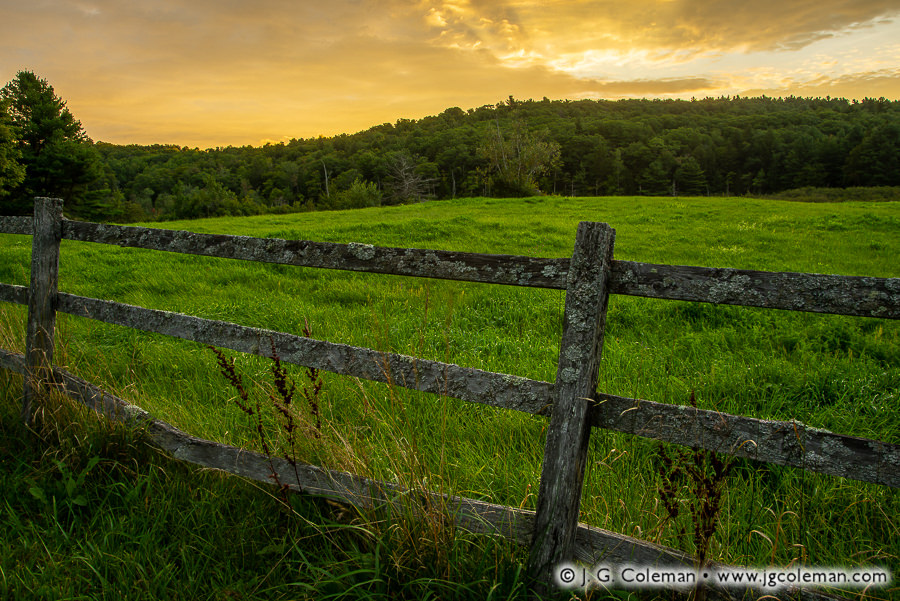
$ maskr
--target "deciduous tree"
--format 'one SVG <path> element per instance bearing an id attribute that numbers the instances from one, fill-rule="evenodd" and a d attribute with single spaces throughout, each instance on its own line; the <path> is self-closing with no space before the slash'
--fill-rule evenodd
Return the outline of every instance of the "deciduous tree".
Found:
<path id="1" fill-rule="evenodd" d="M 560 146 L 557 142 L 547 139 L 547 132 L 531 132 L 524 120 L 518 118 L 511 121 L 504 132 L 498 119 L 488 131 L 480 149 L 481 153 L 487 158 L 494 177 L 494 192 L 519 196 L 535 195 L 539 192 L 536 178 L 554 166 L 560 156 Z"/>
<path id="2" fill-rule="evenodd" d="M 428 194 L 428 189 L 432 181 L 428 176 L 424 175 L 417 161 L 406 152 L 401 151 L 393 155 L 390 162 L 390 173 L 387 183 L 390 193 L 391 200 L 396 203 L 423 200 Z"/>

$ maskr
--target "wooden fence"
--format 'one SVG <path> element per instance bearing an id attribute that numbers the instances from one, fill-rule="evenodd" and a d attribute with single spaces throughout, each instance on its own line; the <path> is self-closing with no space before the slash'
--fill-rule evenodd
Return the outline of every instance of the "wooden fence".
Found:
<path id="1" fill-rule="evenodd" d="M 52 364 L 55 315 L 59 312 L 267 357 L 274 345 L 282 361 L 455 398 L 550 417 L 536 512 L 532 512 L 463 498 L 445 498 L 458 525 L 478 533 L 499 533 L 530 547 L 529 572 L 539 582 L 549 582 L 552 567 L 564 561 L 659 564 L 693 567 L 694 558 L 674 550 L 577 522 L 589 439 L 592 428 L 601 428 L 892 487 L 900 487 L 900 445 L 842 435 L 791 422 L 771 421 L 596 392 L 609 294 L 616 294 L 895 319 L 900 319 L 900 279 L 793 273 L 646 264 L 613 260 L 614 230 L 604 223 L 581 222 L 571 258 L 555 259 L 215 235 L 64 220 L 60 199 L 37 198 L 34 217 L 0 217 L 0 233 L 33 235 L 30 287 L 0 284 L 0 300 L 29 305 L 25 355 L 0 349 L 0 366 L 24 373 L 23 418 L 29 420 L 37 383 L 47 381 L 94 409 L 119 420 L 140 420 L 155 443 L 177 458 L 269 483 L 273 469 L 296 490 L 334 497 L 361 507 L 390 501 L 400 490 L 394 485 L 313 466 L 300 466 L 298 479 L 288 462 L 190 436 Z M 268 263 L 566 290 L 564 322 L 555 384 L 218 321 L 58 292 L 59 243 L 63 239 Z M 804 599 L 827 598 L 823 594 L 802 590 Z M 715 594 L 729 599 L 734 592 L 719 588 Z"/>

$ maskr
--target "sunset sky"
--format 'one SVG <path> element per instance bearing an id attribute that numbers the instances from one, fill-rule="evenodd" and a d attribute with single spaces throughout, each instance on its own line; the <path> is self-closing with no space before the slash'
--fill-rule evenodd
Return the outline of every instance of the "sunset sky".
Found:
<path id="1" fill-rule="evenodd" d="M 507 99 L 666 97 L 682 98 L 733 95 L 868 97 L 900 98 L 900 0 L 459 0 L 449 1 L 351 0 L 303 1 L 273 0 L 0 0 L 0 84 L 10 80 L 18 70 L 29 69 L 50 82 L 94 140 L 125 144 L 167 143 L 205 147 L 252 144 L 352 132 L 401 118 L 419 118 L 455 106 L 466 109 Z"/>

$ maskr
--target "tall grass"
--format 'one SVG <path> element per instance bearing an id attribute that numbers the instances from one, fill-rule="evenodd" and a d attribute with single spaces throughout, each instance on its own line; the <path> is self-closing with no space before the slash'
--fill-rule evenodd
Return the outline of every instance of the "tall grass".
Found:
<path id="1" fill-rule="evenodd" d="M 141 430 L 108 422 L 47 387 L 37 400 L 34 426 L 24 427 L 18 414 L 22 377 L 3 370 L 0 374 L 0 585 L 3 599 L 278 599 L 524 599 L 527 593 L 522 550 L 506 540 L 457 532 L 440 503 L 424 506 L 415 496 L 401 501 L 401 514 L 382 506 L 364 513 L 330 501 L 300 495 L 280 496 L 277 489 L 250 482 L 213 470 L 197 469 L 165 457 L 148 444 Z M 347 442 L 331 424 L 319 448 L 339 449 L 334 443 Z M 407 465 L 408 444 L 398 438 L 394 466 Z M 18 333 L 0 321 L 0 340 L 11 343 Z M 364 464 L 364 457 L 346 454 L 346 467 L 352 470 Z M 266 384 L 258 381 L 248 396 L 271 394 Z M 416 475 L 398 467 L 398 473 Z"/>
<path id="2" fill-rule="evenodd" d="M 617 231 L 615 257 L 645 262 L 900 277 L 900 205 L 893 203 L 806 204 L 744 199 L 548 199 L 470 200 L 344 212 L 171 223 L 165 226 L 207 232 L 542 256 L 568 256 L 578 220 L 608 221 Z M 565 294 L 558 292 L 287 267 L 157 253 L 63 241 L 61 290 L 300 334 L 308 322 L 315 337 L 553 381 Z M 701 408 L 774 419 L 795 420 L 847 434 L 900 443 L 900 328 L 896 322 L 614 296 L 610 302 L 599 388 L 607 393 L 685 404 L 693 394 Z M 301 459 L 386 480 L 531 509 L 535 507 L 546 420 L 325 373 L 320 410 L 327 437 L 304 445 Z M 740 460 L 735 462 L 722 500 L 717 530 L 707 554 L 711 560 L 752 565 L 883 565 L 900 574 L 900 501 L 892 489 Z M 258 448 L 251 423 L 234 404 L 211 351 L 199 345 L 61 315 L 69 368 L 87 378 L 104 382 L 158 416 L 198 436 Z M 634 436 L 594 431 L 580 519 L 594 525 L 695 552 L 692 542 L 677 535 L 660 495 L 657 444 Z M 0 251 L 0 281 L 27 283 L 28 238 L 4 235 Z M 266 382 L 270 366 L 266 360 L 238 355 L 235 366 L 251 381 Z M 304 379 L 302 368 L 287 368 L 297 383 Z M 16 323 L 22 311 L 11 307 L 4 312 Z"/>

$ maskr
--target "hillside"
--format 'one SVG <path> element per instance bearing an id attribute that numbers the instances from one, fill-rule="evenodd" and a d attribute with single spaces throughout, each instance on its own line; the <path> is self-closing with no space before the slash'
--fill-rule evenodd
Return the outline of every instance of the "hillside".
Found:
<path id="1" fill-rule="evenodd" d="M 104 218 L 124 220 L 188 218 L 372 206 L 430 199 L 479 196 L 519 196 L 540 193 L 570 196 L 625 195 L 757 195 L 804 187 L 900 186 L 900 102 L 872 100 L 737 98 L 688 101 L 671 100 L 571 101 L 507 101 L 474 109 L 450 108 L 436 116 L 379 125 L 358 133 L 254 147 L 194 149 L 171 146 L 120 146 L 98 143 L 112 191 Z"/>

